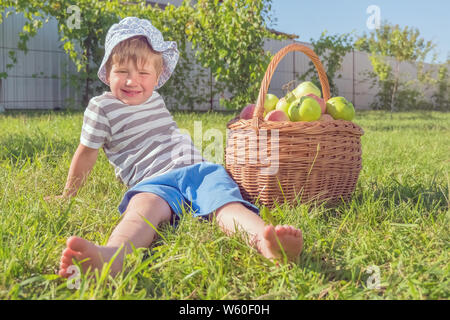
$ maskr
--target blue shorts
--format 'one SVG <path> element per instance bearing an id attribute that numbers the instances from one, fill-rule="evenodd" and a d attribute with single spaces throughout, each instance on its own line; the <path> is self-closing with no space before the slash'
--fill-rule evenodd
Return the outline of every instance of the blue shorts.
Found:
<path id="1" fill-rule="evenodd" d="M 223 166 L 209 162 L 201 162 L 185 167 L 172 170 L 166 173 L 153 178 L 146 179 L 128 190 L 125 194 L 122 201 L 119 206 L 119 210 L 122 215 L 125 211 L 131 198 L 138 193 L 145 192 L 156 194 L 165 200 L 170 206 L 176 215 L 179 216 L 183 213 L 182 207 L 186 208 L 185 212 L 191 212 L 195 216 L 206 216 L 227 203 L 234 202 L 241 202 L 248 208 L 259 215 L 259 209 L 251 203 L 243 199 L 238 186 L 228 174 Z"/>

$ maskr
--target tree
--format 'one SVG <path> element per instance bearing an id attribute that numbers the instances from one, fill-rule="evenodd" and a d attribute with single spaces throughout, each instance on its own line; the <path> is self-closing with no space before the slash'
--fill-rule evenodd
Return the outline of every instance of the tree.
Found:
<path id="1" fill-rule="evenodd" d="M 260 83 L 270 59 L 270 53 L 265 53 L 262 47 L 265 37 L 276 37 L 265 28 L 264 16 L 270 11 L 271 0 L 198 0 L 194 5 L 188 0 L 184 0 L 181 6 L 167 5 L 164 10 L 148 5 L 146 1 L 129 2 L 118 0 L 99 1 L 93 0 L 78 0 L 75 5 L 80 14 L 81 22 L 75 27 L 69 22 L 74 13 L 67 8 L 72 7 L 72 1 L 68 0 L 41 1 L 37 0 L 1 0 L 0 9 L 14 8 L 15 12 L 22 12 L 27 20 L 20 35 L 19 48 L 25 51 L 28 39 L 36 34 L 37 30 L 53 16 L 57 21 L 62 46 L 76 65 L 79 71 L 72 84 L 82 85 L 84 105 L 97 89 L 94 83 L 99 83 L 96 74 L 103 57 L 103 45 L 109 26 L 127 16 L 135 16 L 149 19 L 163 33 L 166 40 L 176 41 L 180 50 L 180 59 L 175 73 L 161 91 L 175 98 L 178 102 L 192 106 L 212 99 L 212 95 L 227 92 L 231 94 L 230 98 L 222 97 L 221 103 L 229 108 L 239 108 L 256 99 Z M 194 72 L 196 63 L 209 70 L 215 79 L 216 90 L 209 96 L 195 93 L 200 88 L 211 87 L 213 81 L 209 77 L 205 81 L 205 71 Z M 10 56 L 12 63 L 16 63 L 14 55 Z M 189 50 L 190 45 L 195 52 Z M 2 73 L 2 77 L 8 76 Z"/>
<path id="2" fill-rule="evenodd" d="M 37 33 L 38 29 L 52 17 L 57 20 L 61 43 L 63 48 L 77 67 L 79 72 L 75 80 L 71 83 L 79 88 L 84 84 L 83 93 L 83 103 L 86 105 L 90 97 L 96 89 L 92 84 L 97 79 L 96 74 L 103 55 L 103 51 L 102 47 L 105 39 L 107 30 L 106 26 L 110 25 L 117 21 L 121 15 L 124 7 L 119 0 L 100 1 L 86 0 L 77 0 L 76 7 L 80 14 L 81 23 L 75 23 L 72 21 L 74 13 L 70 8 L 74 7 L 72 1 L 68 0 L 38 1 L 40 0 L 16 0 L 12 1 L 3 1 L 0 5 L 0 9 L 13 8 L 15 12 L 23 13 L 27 20 L 19 37 L 18 48 L 27 53 L 27 41 Z M 12 55 L 11 58 L 14 63 L 17 62 Z"/>
<path id="3" fill-rule="evenodd" d="M 382 87 L 380 96 L 383 102 L 389 104 L 391 112 L 396 110 L 396 100 L 400 83 L 400 63 L 406 61 L 414 63 L 423 63 L 429 53 L 436 47 L 430 40 L 426 42 L 423 38 L 419 38 L 420 34 L 419 30 L 415 28 L 406 27 L 402 30 L 398 25 L 394 25 L 384 22 L 379 29 L 376 29 L 368 35 L 365 34 L 356 41 L 355 47 L 360 50 L 366 51 L 370 54 L 370 58 L 373 68 L 373 76 L 377 77 L 379 84 Z M 388 57 L 394 58 L 394 69 L 389 62 Z"/>
<path id="4" fill-rule="evenodd" d="M 263 43 L 266 38 L 275 38 L 277 37 L 267 30 L 264 18 L 270 10 L 271 0 L 225 0 L 221 1 L 215 0 L 198 0 L 196 5 L 194 14 L 186 32 L 196 51 L 197 61 L 203 66 L 211 69 L 212 74 L 215 78 L 218 92 L 222 96 L 221 103 L 229 108 L 241 108 L 251 102 L 256 102 L 261 81 L 271 57 L 271 53 L 263 51 Z M 229 91 L 231 98 L 225 98 L 224 91 Z"/>
<path id="5" fill-rule="evenodd" d="M 438 74 L 438 78 L 436 82 L 437 88 L 436 92 L 432 97 L 437 110 L 450 111 L 450 87 L 449 74 L 448 74 L 450 63 L 450 59 L 447 59 L 446 63 L 439 66 Z"/>
<path id="6" fill-rule="evenodd" d="M 327 35 L 327 31 L 324 31 L 316 42 L 314 39 L 309 40 L 313 46 L 313 50 L 319 57 L 324 66 L 327 75 L 331 93 L 333 97 L 338 95 L 338 89 L 334 81 L 335 77 L 341 79 L 342 75 L 336 75 L 340 69 L 345 55 L 353 49 L 353 38 L 351 34 L 333 35 Z M 311 77 L 311 81 L 320 87 L 320 82 L 314 65 L 311 60 L 309 63 L 309 68 L 304 74 L 299 77 L 300 80 L 304 81 L 309 77 Z"/>

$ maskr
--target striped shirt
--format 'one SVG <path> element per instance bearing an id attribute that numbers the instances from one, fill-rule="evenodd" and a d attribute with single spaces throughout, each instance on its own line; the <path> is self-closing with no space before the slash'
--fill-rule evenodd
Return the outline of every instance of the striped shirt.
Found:
<path id="1" fill-rule="evenodd" d="M 85 112 L 80 140 L 81 144 L 94 149 L 103 148 L 108 159 L 115 169 L 116 176 L 129 187 L 133 186 L 147 178 L 151 178 L 177 168 L 185 167 L 199 162 L 206 161 L 193 143 L 189 135 L 182 134 L 160 95 L 155 90 L 153 94 L 147 101 L 140 105 L 131 106 L 123 103 L 108 92 L 91 99 Z"/>

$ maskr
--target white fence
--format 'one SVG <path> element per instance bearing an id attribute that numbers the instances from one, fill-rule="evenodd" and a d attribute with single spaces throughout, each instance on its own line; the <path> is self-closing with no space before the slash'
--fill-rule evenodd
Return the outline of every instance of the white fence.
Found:
<path id="1" fill-rule="evenodd" d="M 67 99 L 79 100 L 76 90 L 68 86 L 64 86 L 64 77 L 77 71 L 75 66 L 60 46 L 56 20 L 52 20 L 41 29 L 36 36 L 29 40 L 27 54 L 17 48 L 19 38 L 18 35 L 25 23 L 25 19 L 22 14 L 12 14 L 0 24 L 0 72 L 7 72 L 8 76 L 6 79 L 0 79 L 0 106 L 6 109 L 47 109 L 64 108 L 67 104 Z M 17 58 L 17 62 L 11 69 L 7 69 L 7 64 L 11 63 L 9 56 L 9 51 L 15 51 Z"/>
<path id="2" fill-rule="evenodd" d="M 69 100 L 80 104 L 81 96 L 73 87 L 64 85 L 64 77 L 76 72 L 76 68 L 62 49 L 57 30 L 57 22 L 53 19 L 38 31 L 37 35 L 28 42 L 29 54 L 24 54 L 22 50 L 17 49 L 18 33 L 22 30 L 25 20 L 22 14 L 14 14 L 3 20 L 0 26 L 0 72 L 7 72 L 9 76 L 5 79 L 0 79 L 0 109 L 45 109 L 66 108 Z M 365 78 L 362 72 L 373 69 L 366 53 L 355 51 L 346 55 L 340 71 L 342 78 L 335 80 L 340 95 L 352 101 L 357 109 L 368 109 L 378 89 L 370 87 L 370 83 Z M 284 94 L 282 86 L 307 70 L 309 61 L 308 57 L 299 52 L 291 52 L 280 63 L 273 76 L 269 91 L 280 97 Z M 279 41 L 275 40 L 267 40 L 264 46 L 265 50 L 275 53 L 285 46 L 295 41 L 291 40 Z M 214 96 L 211 102 L 196 106 L 194 110 L 224 110 L 219 104 L 219 96 Z M 416 67 L 409 63 L 401 63 L 400 68 L 401 72 L 415 79 L 416 75 Z M 8 54 L 11 50 L 17 53 L 17 63 L 9 70 L 6 66 L 10 61 Z M 198 94 L 210 96 L 211 89 L 205 86 L 197 89 Z M 172 108 L 177 101 L 166 100 L 168 107 Z M 178 109 L 188 109 L 190 108 L 177 105 Z M 301 43 L 310 47 L 309 43 Z M 426 93 L 431 95 L 431 91 Z"/>
<path id="3" fill-rule="evenodd" d="M 348 53 L 344 58 L 340 69 L 334 80 L 338 90 L 338 94 L 345 97 L 352 102 L 357 109 L 368 109 L 373 101 L 379 89 L 378 87 L 371 87 L 371 82 L 367 78 L 366 72 L 374 70 L 373 69 L 367 53 L 355 50 Z M 309 68 L 309 58 L 301 52 L 291 52 L 280 62 L 276 71 L 272 79 L 269 91 L 279 96 L 284 94 L 281 88 L 284 84 L 296 79 L 300 75 L 306 72 Z M 265 45 L 265 49 L 274 54 L 285 46 L 295 42 L 305 45 L 312 48 L 312 44 L 290 40 L 280 41 L 272 40 L 268 40 Z M 400 77 L 404 79 L 417 79 L 417 67 L 413 64 L 409 62 L 401 62 L 399 66 L 400 73 Z M 434 93 L 431 89 L 421 85 L 415 88 L 425 93 L 425 97 L 430 97 Z M 392 67 L 395 65 L 395 59 L 387 58 Z M 430 70 L 433 66 L 429 64 L 425 64 L 424 70 Z M 327 61 L 321 61 L 325 66 Z"/>

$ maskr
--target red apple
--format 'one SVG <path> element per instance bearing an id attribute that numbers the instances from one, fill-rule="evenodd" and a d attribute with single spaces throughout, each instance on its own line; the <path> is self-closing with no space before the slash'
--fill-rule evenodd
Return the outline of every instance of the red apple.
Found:
<path id="1" fill-rule="evenodd" d="M 255 108 L 256 105 L 254 104 L 249 104 L 245 107 L 244 107 L 240 114 L 240 119 L 247 119 L 245 120 L 252 119 Z"/>
<path id="2" fill-rule="evenodd" d="M 323 99 L 319 97 L 314 94 L 310 93 L 310 94 L 305 95 L 313 98 L 318 101 L 321 108 L 322 113 L 323 115 L 326 111 L 326 103 Z"/>
<path id="3" fill-rule="evenodd" d="M 326 122 L 332 121 L 334 120 L 332 116 L 328 114 L 322 114 L 322 115 L 319 120 L 319 121 Z"/>
<path id="4" fill-rule="evenodd" d="M 265 116 L 264 120 L 269 121 L 289 121 L 289 119 L 285 112 L 281 110 L 272 110 Z"/>

